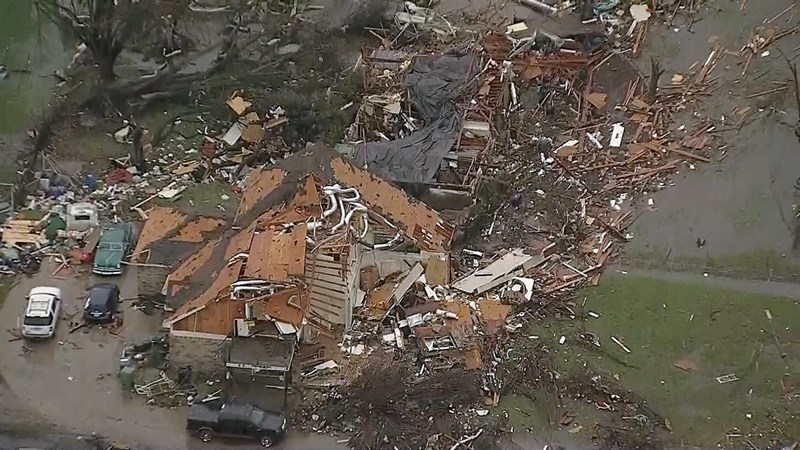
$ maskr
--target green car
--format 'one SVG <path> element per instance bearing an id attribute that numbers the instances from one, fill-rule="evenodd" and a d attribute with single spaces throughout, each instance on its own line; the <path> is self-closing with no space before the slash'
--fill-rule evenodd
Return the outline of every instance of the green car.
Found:
<path id="1" fill-rule="evenodd" d="M 130 250 L 132 241 L 132 228 L 130 224 L 124 223 L 111 225 L 102 232 L 97 245 L 92 269 L 93 273 L 100 275 L 119 275 L 123 273 L 122 262 Z"/>

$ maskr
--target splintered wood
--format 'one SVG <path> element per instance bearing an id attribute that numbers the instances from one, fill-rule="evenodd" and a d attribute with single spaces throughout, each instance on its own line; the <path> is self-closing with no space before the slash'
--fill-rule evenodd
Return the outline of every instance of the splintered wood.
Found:
<path id="1" fill-rule="evenodd" d="M 798 32 L 800 28 L 796 26 L 780 32 L 777 27 L 769 25 L 756 26 L 751 32 L 747 43 L 742 48 L 740 52 L 743 58 L 741 76 L 746 75 L 754 57 L 758 55 L 763 55 L 772 44 L 785 37 Z"/>
<path id="2" fill-rule="evenodd" d="M 48 244 L 48 240 L 41 229 L 43 225 L 42 221 L 15 219 L 6 221 L 6 223 L 0 228 L 2 231 L 2 243 L 8 245 L 33 245 L 38 248 Z"/>
<path id="3" fill-rule="evenodd" d="M 676 124 L 673 116 L 703 102 L 720 87 L 719 68 L 725 66 L 724 57 L 739 56 L 716 41 L 707 55 L 683 73 L 663 73 L 656 64 L 650 79 L 643 77 L 623 57 L 599 50 L 588 56 L 579 51 L 575 53 L 496 55 L 502 47 L 496 39 L 485 47 L 494 60 L 510 60 L 513 73 L 523 75 L 515 88 L 523 91 L 527 72 L 535 71 L 538 85 L 546 84 L 547 88 L 536 106 L 525 112 L 524 123 L 547 124 L 557 129 L 561 138 L 548 150 L 536 149 L 527 158 L 540 161 L 525 163 L 519 156 L 526 142 L 541 140 L 531 136 L 542 131 L 526 129 L 523 123 L 512 132 L 513 153 L 505 156 L 504 166 L 510 162 L 519 165 L 506 169 L 518 173 L 537 173 L 540 178 L 551 172 L 556 184 L 567 179 L 560 197 L 573 199 L 573 205 L 560 205 L 557 212 L 564 217 L 559 224 L 536 224 L 536 229 L 562 236 L 568 235 L 564 230 L 581 230 L 575 245 L 558 245 L 564 253 L 544 263 L 534 275 L 544 294 L 558 296 L 573 290 L 584 283 L 596 284 L 605 265 L 609 264 L 620 243 L 630 239 L 626 231 L 641 195 L 666 187 L 670 176 L 679 170 L 714 161 L 714 152 L 720 144 L 715 121 L 692 119 L 690 123 Z M 544 199 L 559 194 L 560 188 L 548 182 L 535 193 Z M 645 25 L 630 29 L 635 53 L 646 33 Z M 749 112 L 744 111 L 725 113 L 742 124 Z M 558 129 L 566 123 L 576 123 L 571 129 Z M 628 86 L 622 93 L 614 85 Z M 505 218 L 496 216 L 495 221 L 501 223 Z M 651 198 L 647 207 L 654 207 Z"/>

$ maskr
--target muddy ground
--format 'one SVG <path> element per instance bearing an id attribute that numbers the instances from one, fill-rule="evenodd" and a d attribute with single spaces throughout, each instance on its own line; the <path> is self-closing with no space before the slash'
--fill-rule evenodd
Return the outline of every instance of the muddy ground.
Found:
<path id="1" fill-rule="evenodd" d="M 794 33 L 770 47 L 768 56 L 757 56 L 744 78 L 737 59 L 727 56 L 720 65 L 721 88 L 699 108 L 701 112 L 721 122 L 717 128 L 731 126 L 734 107 L 751 106 L 757 113 L 740 131 L 721 133 L 727 146 L 724 159 L 713 164 L 699 165 L 674 177 L 675 184 L 653 196 L 655 209 L 641 215 L 632 230 L 635 238 L 627 250 L 628 261 L 640 265 L 696 271 L 711 270 L 722 274 L 762 278 L 796 278 L 800 273 L 795 234 L 795 216 L 798 190 L 794 187 L 800 165 L 799 144 L 792 127 L 799 116 L 792 90 L 746 99 L 749 95 L 769 90 L 778 82 L 790 81 L 791 73 L 783 56 L 795 59 L 800 37 Z M 715 40 L 736 52 L 744 45 L 753 27 L 771 19 L 795 3 L 789 0 L 749 3 L 742 12 L 738 2 L 712 1 L 702 11 L 689 31 L 685 20 L 676 20 L 674 28 L 660 26 L 651 28 L 646 53 L 640 61 L 651 55 L 661 60 L 668 78 L 674 73 L 684 73 L 693 63 L 705 61 Z M 785 29 L 797 24 L 800 12 L 795 8 L 771 23 Z M 693 124 L 690 117 L 676 119 L 675 127 Z M 695 245 L 698 238 L 705 241 L 703 248 Z"/>

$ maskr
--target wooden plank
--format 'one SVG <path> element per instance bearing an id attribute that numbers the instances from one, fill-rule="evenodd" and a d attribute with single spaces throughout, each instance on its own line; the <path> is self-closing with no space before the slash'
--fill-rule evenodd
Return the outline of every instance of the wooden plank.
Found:
<path id="1" fill-rule="evenodd" d="M 348 287 L 343 283 L 333 283 L 323 280 L 322 281 L 318 276 L 314 281 L 315 286 L 319 286 L 322 288 L 335 292 L 343 293 L 347 293 Z"/>
<path id="2" fill-rule="evenodd" d="M 346 292 L 336 291 L 330 290 L 323 287 L 318 287 L 318 290 L 316 286 L 312 290 L 312 294 L 316 294 L 315 293 L 327 296 L 344 301 L 348 300 L 348 295 Z"/>
<path id="3" fill-rule="evenodd" d="M 311 279 L 324 281 L 335 284 L 344 286 L 348 286 L 348 280 L 341 277 L 336 276 L 328 274 L 320 273 L 318 272 L 316 275 L 312 276 L 309 274 L 306 275 L 306 277 L 309 281 Z"/>
<path id="4" fill-rule="evenodd" d="M 321 267 L 317 267 L 315 271 L 318 273 L 322 273 L 330 276 L 334 276 L 339 278 L 343 278 L 347 275 L 349 275 L 349 271 L 344 271 L 340 269 L 333 269 Z M 305 274 L 307 277 L 310 276 L 311 268 L 307 268 Z"/>
<path id="5" fill-rule="evenodd" d="M 668 150 L 674 153 L 684 156 L 688 158 L 697 160 L 705 163 L 709 163 L 712 161 L 709 158 L 691 153 L 690 152 L 675 148 L 668 148 Z"/>

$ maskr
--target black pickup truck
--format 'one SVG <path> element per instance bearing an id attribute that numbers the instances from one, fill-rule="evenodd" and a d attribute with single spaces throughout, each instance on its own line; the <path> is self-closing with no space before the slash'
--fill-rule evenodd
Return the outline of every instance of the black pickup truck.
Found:
<path id="1" fill-rule="evenodd" d="M 187 430 L 191 433 L 196 434 L 204 442 L 209 442 L 216 436 L 243 438 L 253 439 L 259 441 L 263 447 L 269 448 L 283 438 L 287 429 L 287 421 L 285 416 L 278 412 L 261 409 L 250 404 L 240 403 L 209 402 L 193 404 L 190 408 L 187 424 Z"/>

